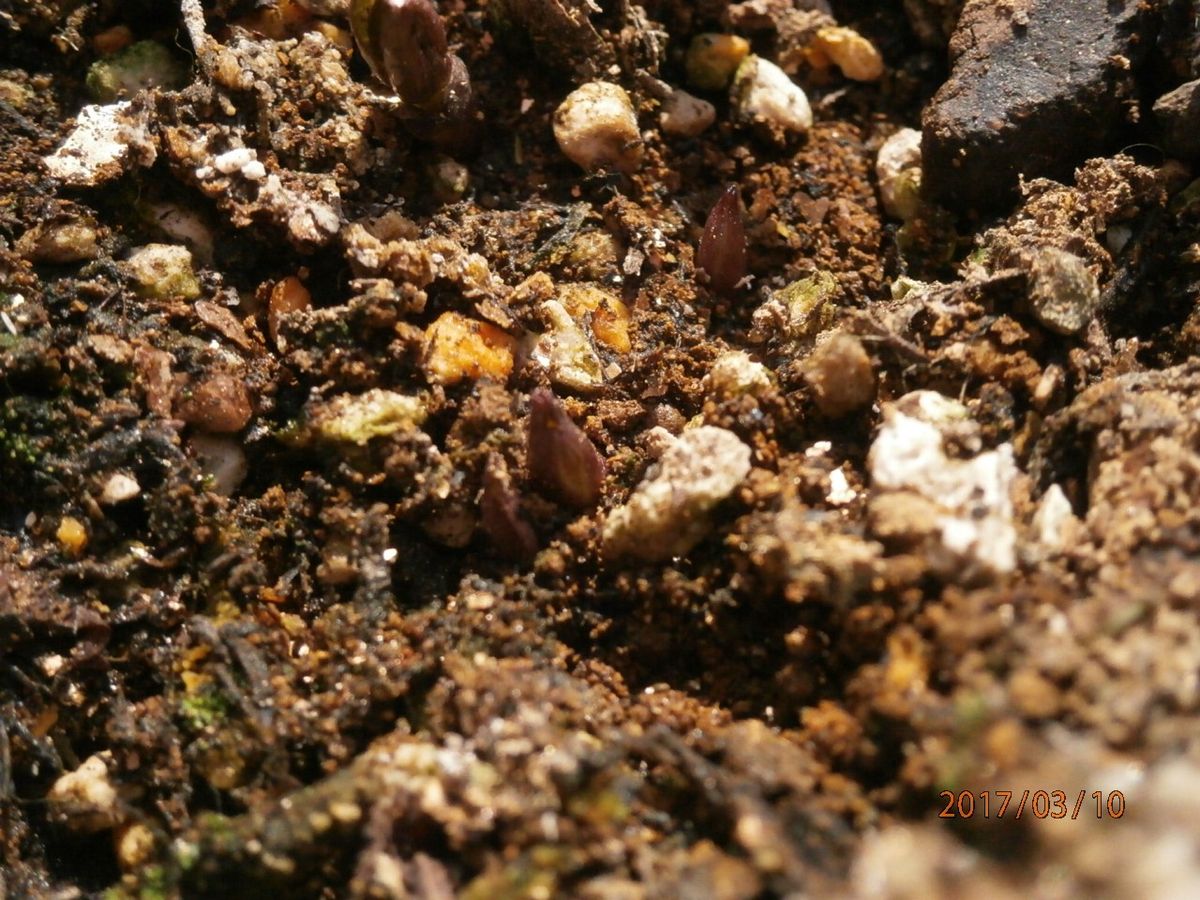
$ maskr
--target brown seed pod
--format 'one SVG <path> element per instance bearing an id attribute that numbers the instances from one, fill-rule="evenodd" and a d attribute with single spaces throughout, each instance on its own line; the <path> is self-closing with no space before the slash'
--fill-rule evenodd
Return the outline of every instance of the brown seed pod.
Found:
<path id="1" fill-rule="evenodd" d="M 730 184 L 709 213 L 698 249 L 696 259 L 697 267 L 707 273 L 711 287 L 719 294 L 731 294 L 746 274 L 746 263 L 747 248 L 739 193 L 737 187 Z"/>
<path id="2" fill-rule="evenodd" d="M 600 498 L 605 472 L 605 462 L 585 433 L 571 420 L 560 402 L 548 388 L 538 387 L 530 395 L 530 415 L 527 430 L 527 467 L 531 479 L 566 504 L 578 508 L 593 506 Z"/>

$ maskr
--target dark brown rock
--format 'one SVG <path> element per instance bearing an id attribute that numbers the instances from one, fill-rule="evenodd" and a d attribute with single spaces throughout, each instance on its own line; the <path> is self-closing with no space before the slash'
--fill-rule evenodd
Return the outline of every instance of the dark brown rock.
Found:
<path id="1" fill-rule="evenodd" d="M 1161 129 L 1161 143 L 1164 150 L 1172 156 L 1187 158 L 1200 156 L 1200 78 L 1186 83 L 1159 98 L 1153 108 L 1155 117 Z"/>
<path id="2" fill-rule="evenodd" d="M 1127 123 L 1134 106 L 1134 72 L 1150 40 L 1160 4 L 1135 0 L 1013 0 L 1004 4 L 988 0 L 968 0 L 950 43 L 952 73 L 923 113 L 923 179 L 930 197 L 957 211 L 996 208 L 1013 198 L 1020 176 L 1065 178 L 1080 161 L 1102 154 Z"/>

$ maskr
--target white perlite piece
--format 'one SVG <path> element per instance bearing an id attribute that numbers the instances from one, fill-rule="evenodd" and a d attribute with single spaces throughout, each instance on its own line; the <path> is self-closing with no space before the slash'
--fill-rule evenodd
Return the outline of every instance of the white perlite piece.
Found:
<path id="1" fill-rule="evenodd" d="M 870 450 L 868 465 L 876 491 L 910 490 L 937 506 L 941 510 L 932 527 L 936 544 L 927 551 L 932 567 L 945 577 L 966 580 L 1012 572 L 1016 563 L 1016 535 L 1010 491 L 1018 474 L 1010 443 L 962 460 L 946 455 L 945 438 L 960 440 L 978 431 L 965 406 L 932 391 L 915 391 L 885 407 L 883 424 Z M 913 524 L 928 529 L 927 522 Z"/>
<path id="2" fill-rule="evenodd" d="M 702 539 L 709 529 L 708 512 L 733 492 L 745 479 L 751 468 L 751 449 L 732 432 L 713 425 L 687 430 L 664 453 L 624 505 L 613 510 L 603 526 L 604 551 L 610 556 L 634 556 L 650 562 L 685 554 Z"/>
<path id="3" fill-rule="evenodd" d="M 127 101 L 106 105 L 87 105 L 80 110 L 75 128 L 55 152 L 43 159 L 51 176 L 72 187 L 91 186 L 116 178 L 132 165 L 149 166 L 156 160 L 157 148 L 148 130 L 145 113 L 130 113 L 131 104 Z"/>
<path id="4" fill-rule="evenodd" d="M 748 122 L 760 122 L 774 129 L 796 133 L 806 132 L 812 126 L 813 114 L 805 92 L 797 85 L 777 65 L 752 54 L 742 62 L 735 75 L 730 93 L 732 105 L 738 118 Z"/>
<path id="5" fill-rule="evenodd" d="M 225 175 L 239 174 L 252 181 L 260 180 L 266 177 L 266 171 L 264 166 L 257 158 L 257 151 L 251 148 L 240 147 L 235 148 L 213 157 L 211 166 L 206 165 L 197 168 L 196 175 L 198 179 L 203 180 L 211 178 L 215 172 Z"/>
<path id="6" fill-rule="evenodd" d="M 257 197 L 258 202 L 286 221 L 287 230 L 292 239 L 302 244 L 323 245 L 337 235 L 341 220 L 340 194 L 333 179 L 322 179 L 312 189 L 310 193 L 302 193 L 284 185 L 279 176 L 272 174 L 267 177 Z"/>
<path id="7" fill-rule="evenodd" d="M 921 175 L 921 131 L 906 127 L 898 131 L 886 140 L 879 150 L 876 161 L 876 171 L 881 201 L 886 212 L 894 218 L 906 220 L 912 217 L 918 204 Z"/>

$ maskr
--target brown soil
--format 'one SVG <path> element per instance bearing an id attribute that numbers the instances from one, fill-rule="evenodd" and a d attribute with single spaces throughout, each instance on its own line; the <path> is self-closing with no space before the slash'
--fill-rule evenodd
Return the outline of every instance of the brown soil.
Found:
<path id="1" fill-rule="evenodd" d="M 1097 151 L 1065 184 L 1036 178 L 1002 215 L 957 217 L 926 200 L 906 223 L 884 215 L 874 165 L 883 141 L 919 116 L 947 74 L 945 46 L 959 4 L 726 2 L 574 3 L 567 0 L 443 0 L 451 44 L 469 69 L 483 133 L 404 113 L 352 50 L 343 3 L 310 1 L 271 12 L 224 0 L 190 20 L 167 4 L 38 0 L 0 13 L 0 567 L 0 897 L 750 897 L 773 896 L 1182 896 L 1200 882 L 1192 838 L 1200 785 L 1200 366 L 1196 365 L 1200 197 L 1186 162 Z M 694 139 L 663 133 L 654 78 L 684 86 L 684 52 L 695 33 L 742 32 L 762 58 L 788 61 L 816 116 L 805 136 L 736 122 L 724 92 L 708 93 L 717 122 Z M 73 184 L 46 166 L 95 100 L 87 74 L 121 26 L 168 49 L 185 76 L 128 97 L 129 154 Z M 558 149 L 550 121 L 572 88 L 600 77 L 623 85 L 634 100 L 645 148 L 636 171 L 584 173 Z M 526 462 L 529 394 L 548 385 L 606 462 L 599 503 L 580 511 Z M 721 296 L 692 265 L 708 211 L 731 182 L 744 202 L 749 281 Z M 836 22 L 872 40 L 887 64 L 880 81 L 855 83 L 804 55 L 815 29 Z M 659 471 L 669 487 L 665 522 L 612 533 Z M 1081 329 L 1055 326 L 1065 268 L 1098 292 Z M 750 462 L 685 456 L 704 426 L 732 433 Z M 192 262 L 145 274 L 143 246 L 188 246 Z M 695 500 L 704 465 L 736 486 Z"/>

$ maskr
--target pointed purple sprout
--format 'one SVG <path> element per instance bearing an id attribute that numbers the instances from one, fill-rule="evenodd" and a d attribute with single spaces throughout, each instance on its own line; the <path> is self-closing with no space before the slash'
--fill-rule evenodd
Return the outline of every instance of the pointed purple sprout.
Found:
<path id="1" fill-rule="evenodd" d="M 739 193 L 737 187 L 730 184 L 709 213 L 696 256 L 696 265 L 707 273 L 711 287 L 717 294 L 731 294 L 746 273 L 746 239 Z"/>
<path id="2" fill-rule="evenodd" d="M 605 473 L 605 462 L 585 433 L 571 420 L 560 402 L 548 388 L 538 387 L 530 395 L 530 415 L 527 431 L 527 468 L 531 479 L 565 504 L 581 509 L 592 506 L 600 499 Z"/>
<path id="3" fill-rule="evenodd" d="M 517 562 L 528 562 L 536 555 L 538 544 L 536 534 L 527 520 L 521 515 L 519 498 L 503 459 L 499 454 L 493 453 L 488 458 L 483 475 L 483 487 L 480 499 L 480 525 L 500 555 Z"/>

